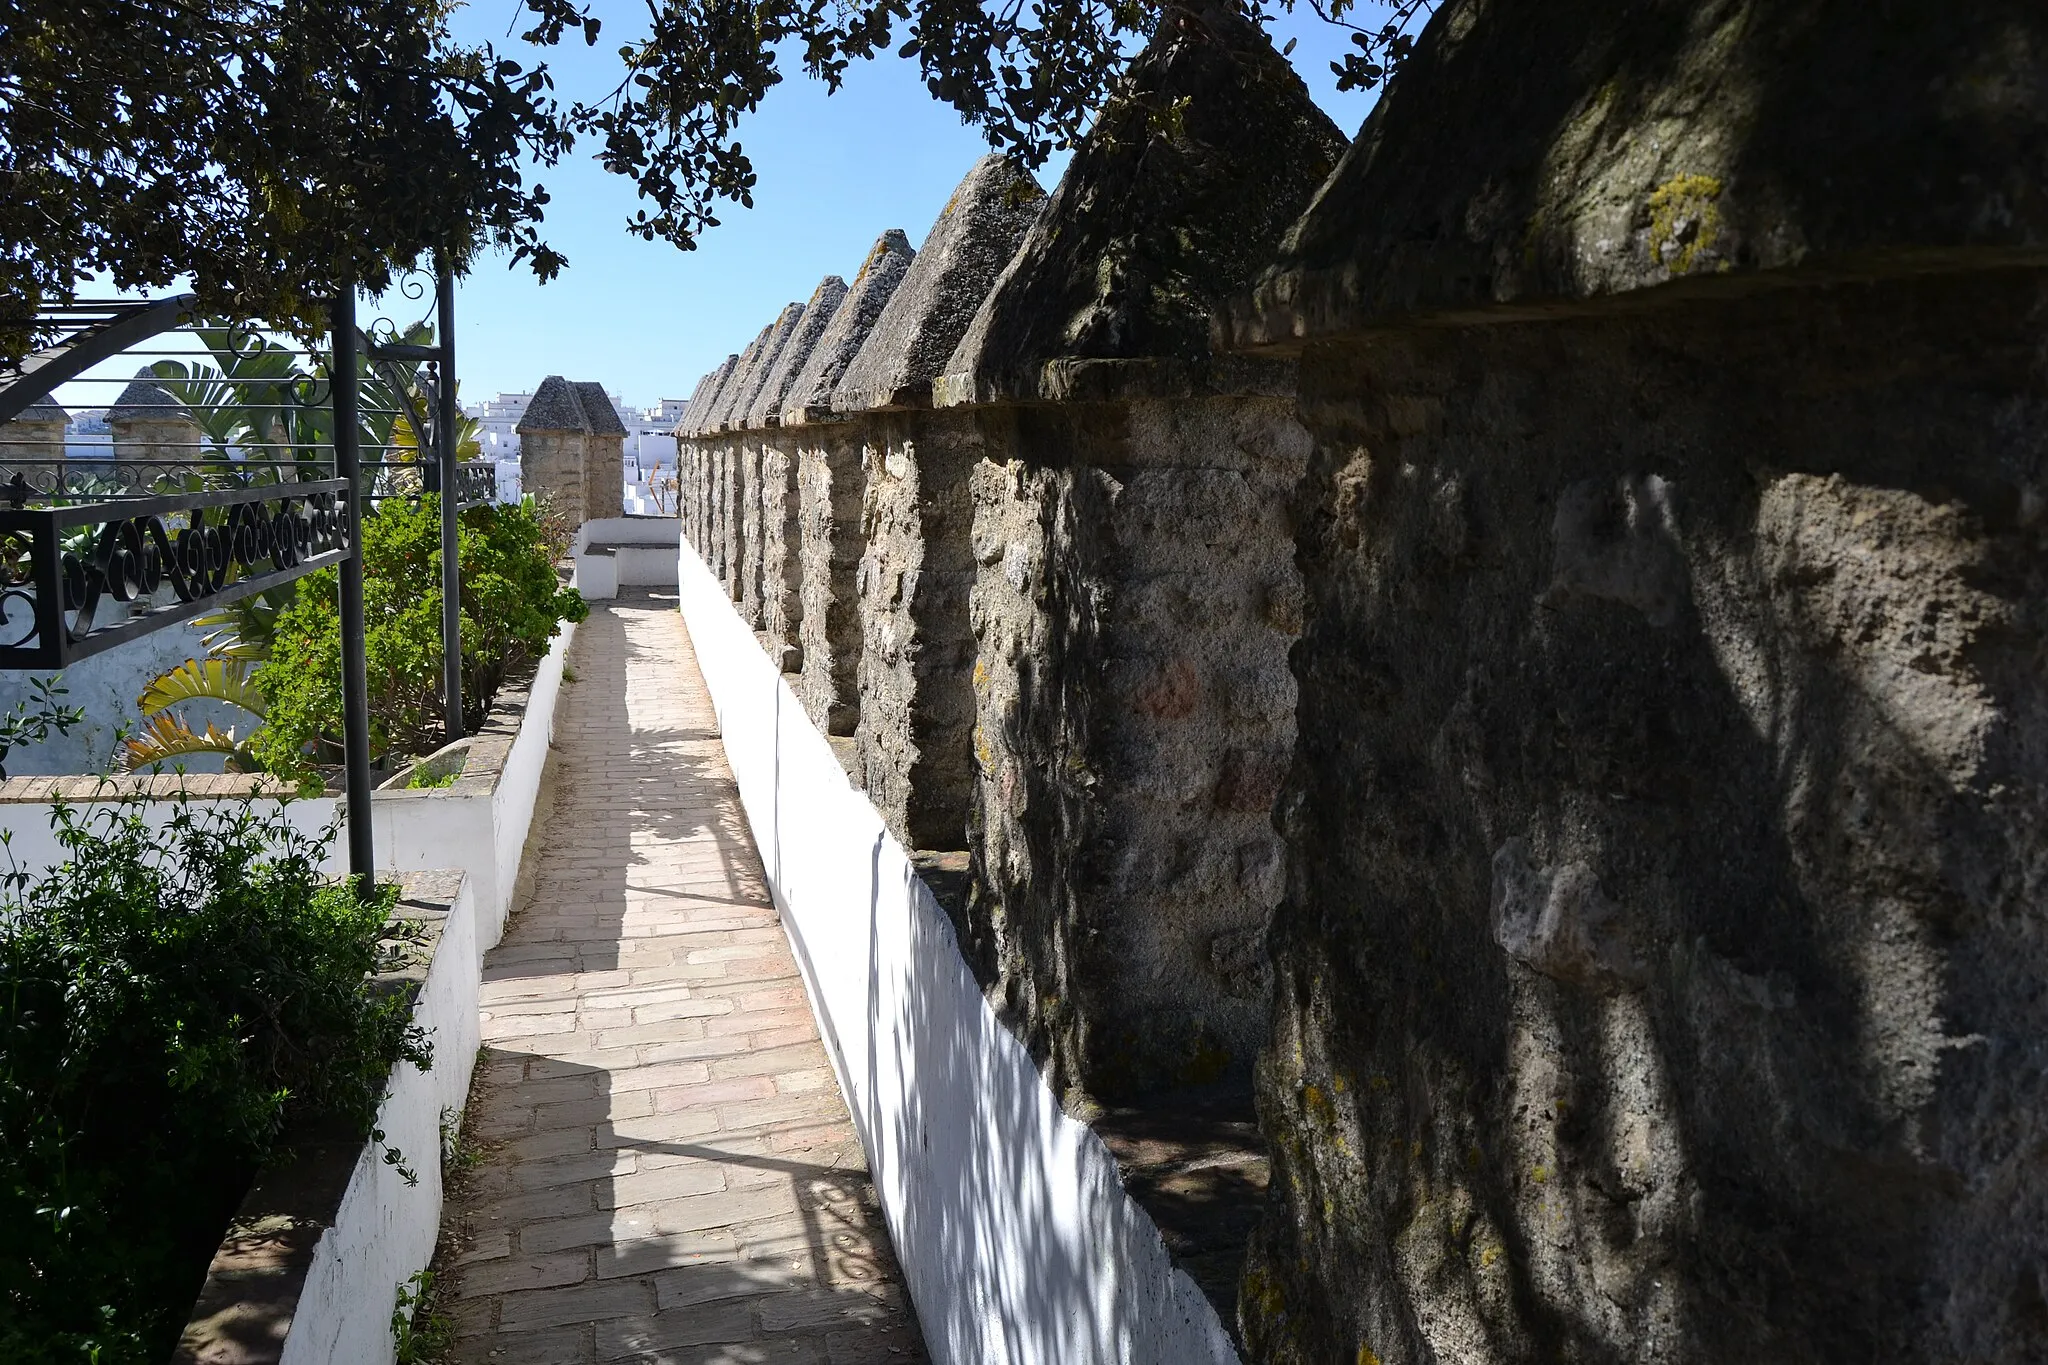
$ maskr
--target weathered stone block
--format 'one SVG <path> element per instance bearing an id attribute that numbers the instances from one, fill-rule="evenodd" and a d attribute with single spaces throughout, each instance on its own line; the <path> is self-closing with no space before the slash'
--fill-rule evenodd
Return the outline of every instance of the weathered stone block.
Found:
<path id="1" fill-rule="evenodd" d="M 858 606 L 864 637 L 857 676 L 861 707 L 856 735 L 866 791 L 893 831 L 909 848 L 947 850 L 964 848 L 974 773 L 973 751 L 975 642 L 969 622 L 969 599 L 977 573 L 971 543 L 970 475 L 982 449 L 976 419 L 963 412 L 915 412 L 872 417 L 864 425 L 866 547 L 857 572 Z"/>
<path id="2" fill-rule="evenodd" d="M 763 513 L 762 447 L 757 434 L 748 433 L 735 439 L 739 472 L 738 552 L 739 584 L 735 595 L 741 614 L 751 629 L 758 631 L 765 627 L 763 582 L 766 546 Z"/>
<path id="3" fill-rule="evenodd" d="M 802 575 L 800 509 L 797 479 L 799 445 L 790 433 L 771 431 L 762 434 L 761 454 L 762 566 L 763 628 L 782 652 L 779 661 L 785 673 L 798 673 L 801 667 Z"/>
<path id="4" fill-rule="evenodd" d="M 845 432 L 830 425 L 806 425 L 791 432 L 798 443 L 797 479 L 799 492 L 802 670 L 796 691 L 815 725 L 829 736 L 853 736 L 859 714 L 858 671 L 863 635 L 856 582 L 864 546 L 861 519 L 864 485 L 860 446 Z"/>
<path id="5" fill-rule="evenodd" d="M 1231 397 L 1017 410 L 972 476 L 977 790 L 972 837 L 981 879 L 967 912 L 969 949 L 1035 1047 L 1049 1055 L 1061 1077 L 1102 1095 L 1209 1081 L 1247 1070 L 1265 1032 L 1265 975 L 1255 946 L 1278 898 L 1278 850 L 1269 810 L 1294 739 L 1292 680 L 1285 667 L 1292 623 L 1271 608 L 1296 596 L 1288 497 L 1307 455 L 1307 439 L 1284 399 Z"/>
<path id="6" fill-rule="evenodd" d="M 1300 408 L 1317 441 L 1299 512 L 1307 626 L 1295 653 L 1302 735 L 1281 810 L 1288 890 L 1274 930 L 1277 1029 L 1259 1080 L 1277 1193 L 1245 1282 L 1243 1328 L 1258 1359 L 1756 1361 L 2022 1362 L 2048 1357 L 2048 1179 L 2036 1154 L 2048 1143 L 2048 970 L 2039 945 L 2048 822 L 2048 496 L 2048 384 L 2039 362 L 2048 274 L 2011 271 L 1771 293 L 1601 319 L 1417 329 L 1307 351 Z"/>

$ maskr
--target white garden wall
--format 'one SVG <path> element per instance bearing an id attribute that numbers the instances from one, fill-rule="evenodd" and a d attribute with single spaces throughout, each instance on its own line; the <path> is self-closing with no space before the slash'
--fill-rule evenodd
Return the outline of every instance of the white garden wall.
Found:
<path id="1" fill-rule="evenodd" d="M 1238 1359 L 1216 1314 L 1196 1284 L 1174 1265 L 1154 1223 L 1124 1191 L 1113 1156 L 1087 1127 L 1065 1116 L 1024 1049 L 990 1011 L 958 949 L 952 927 L 869 802 L 849 786 L 843 769 L 698 554 L 685 542 L 678 557 L 681 602 L 753 834 L 869 1160 L 875 1185 L 933 1358 L 940 1365 L 1232 1365 Z"/>
<path id="2" fill-rule="evenodd" d="M 565 663 L 576 627 L 565 624 L 524 691 L 502 695 L 484 731 L 457 744 L 467 755 L 461 778 L 447 788 L 381 790 L 373 794 L 372 809 L 375 854 L 380 879 L 431 868 L 460 868 L 468 877 L 477 905 L 479 955 L 497 943 L 509 907 L 552 736 Z M 249 790 L 253 778 L 198 775 L 188 777 L 122 778 L 102 784 L 94 778 L 28 778 L 0 782 L 0 863 L 40 871 L 66 861 L 50 822 L 50 798 L 60 793 L 91 818 L 139 783 L 161 796 L 180 788 L 199 800 L 232 799 Z M 293 823 L 310 835 L 334 820 L 342 801 L 333 795 L 292 800 L 286 808 Z M 172 817 L 173 802 L 154 799 L 143 806 L 145 819 L 158 826 Z M 329 849 L 328 870 L 338 876 L 346 870 L 347 842 L 342 837 Z"/>
<path id="3" fill-rule="evenodd" d="M 631 516 L 590 520 L 580 525 L 572 548 L 576 569 L 575 585 L 588 601 L 615 598 L 620 588 L 634 586 L 675 588 L 678 582 L 675 554 L 681 527 L 676 517 Z"/>
<path id="4" fill-rule="evenodd" d="M 279 1361 L 281 1365 L 389 1365 L 396 1357 L 390 1318 L 398 1287 L 430 1262 L 436 1243 L 443 1198 L 440 1157 L 442 1111 L 461 1113 L 480 1041 L 477 901 L 467 878 L 452 873 L 420 878 L 418 888 L 433 901 L 447 896 L 450 908 L 413 1015 L 433 1040 L 433 1065 L 427 1073 L 403 1063 L 394 1068 L 390 1090 L 376 1122 L 418 1181 L 411 1185 L 374 1145 L 365 1145 L 357 1159 L 337 1213 L 316 1244 Z"/>

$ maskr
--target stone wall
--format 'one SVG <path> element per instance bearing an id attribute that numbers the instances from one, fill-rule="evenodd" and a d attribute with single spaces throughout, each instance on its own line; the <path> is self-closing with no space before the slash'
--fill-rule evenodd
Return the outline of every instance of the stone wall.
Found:
<path id="1" fill-rule="evenodd" d="M 969 599 L 977 576 L 971 547 L 972 509 L 968 485 L 984 449 L 978 424 L 972 414 L 909 412 L 867 420 L 863 449 L 865 546 L 856 577 L 857 613 L 863 634 L 857 677 L 861 709 L 855 738 L 864 787 L 909 849 L 953 850 L 966 848 L 973 770 L 975 643 L 969 619 Z"/>
<path id="2" fill-rule="evenodd" d="M 861 447 L 843 430 L 830 425 L 812 425 L 799 429 L 798 460 L 801 673 L 796 691 L 813 723 L 830 736 L 853 736 L 859 717 L 858 673 L 863 633 L 856 592 L 863 549 L 862 513 L 865 485 Z"/>
<path id="3" fill-rule="evenodd" d="M 581 432 L 522 432 L 520 456 L 522 489 L 538 494 L 545 493 L 551 497 L 558 512 L 573 526 L 589 519 L 583 499 L 587 436 Z"/>
<path id="4" fill-rule="evenodd" d="M 65 460 L 65 435 L 69 415 L 55 403 L 44 400 L 32 405 L 18 416 L 0 425 L 0 465 L 9 460 L 41 462 Z"/>
<path id="5" fill-rule="evenodd" d="M 779 650 L 778 662 L 782 672 L 796 674 L 802 670 L 801 641 L 802 605 L 800 496 L 797 484 L 800 446 L 790 435 L 772 430 L 761 435 L 761 493 L 760 497 L 762 624 L 772 650 Z"/>
<path id="6" fill-rule="evenodd" d="M 623 442 L 625 429 L 602 386 L 593 382 L 570 382 L 559 376 L 548 376 L 538 388 L 520 422 L 522 487 L 531 492 L 547 494 L 570 524 L 623 515 Z"/>
<path id="7" fill-rule="evenodd" d="M 2027 431 L 2048 414 L 2038 355 L 2048 278 L 1992 275 L 1777 293 L 1618 318 L 1406 332 L 1310 352 L 1301 403 L 1317 442 L 1300 514 L 1309 626 L 1296 654 L 1304 742 L 1281 810 L 1290 886 L 1273 942 L 1280 986 L 1260 1097 L 1283 1189 L 1254 1258 L 1257 1355 L 1316 1362 L 1364 1344 L 1382 1359 L 2034 1359 L 2044 1324 L 2028 1307 L 2048 1219 L 2048 1192 L 2020 1154 L 2041 1142 L 2042 1072 L 2017 1060 L 2047 1023 L 2033 913 L 2043 877 L 2042 651 L 2048 540 L 2024 508 L 2042 458 Z"/>
<path id="8" fill-rule="evenodd" d="M 2048 1001 L 2039 919 L 2048 795 L 2044 502 L 2048 307 L 2048 11 L 1998 3 L 1935 19 L 1842 4 L 1582 5 L 1578 18 L 1461 0 L 1439 11 L 1425 40 L 1273 267 L 1232 310 L 1239 343 L 1301 349 L 1300 412 L 1315 440 L 1295 519 L 1306 593 L 1296 759 L 1275 813 L 1286 842 L 1286 890 L 1270 942 L 1277 993 L 1258 1089 L 1275 1191 L 1244 1282 L 1241 1318 L 1251 1356 L 1268 1361 L 2024 1361 L 2048 1358 L 2047 1074 L 2038 1063 Z"/>
<path id="9" fill-rule="evenodd" d="M 1002 455 L 976 470 L 973 514 L 977 869 L 969 947 L 985 976 L 1004 982 L 1006 1006 L 1064 1075 L 1105 1096 L 1218 1081 L 1249 1066 L 1266 1032 L 1264 929 L 1278 900 L 1280 857 L 1269 814 L 1294 743 L 1294 686 L 1286 658 L 1300 615 L 1288 509 L 1309 445 L 1285 398 L 1247 395 L 1022 410 L 1012 416 Z"/>
<path id="10" fill-rule="evenodd" d="M 907 848 L 941 849 L 965 809 L 966 892 L 951 909 L 977 976 L 1073 1110 L 1254 1083 L 1274 1176 L 1235 1309 L 1248 1358 L 1279 1363 L 2033 1361 L 2048 1358 L 2048 1068 L 2048 971 L 2038 914 L 2048 875 L 2048 368 L 2048 10 L 2008 0 L 1934 16 L 1823 0 L 1594 0 L 1571 11 L 1448 0 L 1348 150 L 1241 17 L 1201 5 L 1169 16 L 934 376 L 870 336 L 782 404 L 796 463 L 802 699 L 822 730 L 855 739 L 868 795 Z M 846 338 L 859 280 L 823 332 Z M 762 498 L 760 562 L 780 562 Z"/>
<path id="11" fill-rule="evenodd" d="M 1219 290 L 1247 283 L 1338 156 L 1343 142 L 1263 36 L 1229 10 L 1210 8 L 1166 26 L 1053 197 L 996 156 L 973 167 L 918 253 L 886 233 L 822 330 L 780 414 L 798 447 L 801 698 L 821 729 L 855 739 L 849 767 L 906 848 L 971 855 L 959 920 L 976 967 L 1064 1089 L 1113 1097 L 1228 1079 L 1245 1087 L 1264 1026 L 1263 934 L 1277 896 L 1278 853 L 1267 815 L 1294 737 L 1286 653 L 1298 607 L 1286 509 L 1308 445 L 1291 412 L 1288 366 L 1222 363 L 1208 350 L 1209 315 Z M 740 537 L 772 558 L 773 530 L 748 522 Z M 743 376 L 767 345 L 758 336 L 734 370 Z M 711 527 L 708 559 L 731 556 Z"/>

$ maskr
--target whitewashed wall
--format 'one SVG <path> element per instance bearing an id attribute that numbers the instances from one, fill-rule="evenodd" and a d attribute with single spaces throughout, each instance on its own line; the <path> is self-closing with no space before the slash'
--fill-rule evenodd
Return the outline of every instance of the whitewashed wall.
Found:
<path id="1" fill-rule="evenodd" d="M 891 1235 L 933 1357 L 940 1365 L 1230 1365 L 1238 1359 L 1214 1310 L 1193 1280 L 1173 1266 L 1157 1227 L 1124 1191 L 1111 1153 L 1086 1127 L 1064 1115 L 1023 1048 L 988 1008 L 956 945 L 953 929 L 866 798 L 849 787 L 845 773 L 696 552 L 685 542 L 678 558 L 681 601 L 753 833 L 869 1160 Z"/>
<path id="2" fill-rule="evenodd" d="M 377 1125 L 418 1179 L 410 1185 L 373 1144 L 363 1147 L 333 1223 L 319 1239 L 280 1358 L 280 1365 L 388 1365 L 396 1359 L 390 1320 L 398 1286 L 429 1264 L 436 1242 L 443 1199 L 440 1160 L 440 1126 L 443 1110 L 462 1111 L 480 1041 L 476 899 L 465 877 L 446 921 L 413 1016 L 433 1041 L 433 1066 L 425 1073 L 404 1062 L 394 1067 L 390 1091 L 379 1111 Z"/>
<path id="3" fill-rule="evenodd" d="M 478 763 L 450 788 L 376 791 L 372 804 L 374 847 L 380 879 L 419 869 L 455 868 L 467 874 L 477 906 L 479 955 L 498 942 L 514 891 L 521 853 L 530 829 L 552 737 L 566 659 L 576 627 L 565 624 L 536 671 L 511 742 L 495 744 L 488 763 Z M 0 783 L 0 864 L 40 873 L 66 860 L 51 825 L 49 802 L 25 782 Z M 285 807 L 294 826 L 315 835 L 333 821 L 343 802 L 333 795 L 293 800 Z M 144 803 L 143 817 L 158 828 L 170 819 L 175 807 L 169 800 Z M 347 870 L 346 835 L 329 847 L 326 869 L 337 877 Z M 115 807 L 112 801 L 85 802 L 73 798 L 81 818 L 90 820 Z M 91 779 L 69 779 L 67 788 L 89 784 Z"/>
<path id="4" fill-rule="evenodd" d="M 676 587 L 677 581 L 675 550 L 680 534 L 678 518 L 633 516 L 591 520 L 579 527 L 572 550 L 576 566 L 576 586 L 587 600 L 602 600 L 616 597 L 620 588 L 629 586 Z M 606 547 L 602 553 L 589 553 L 596 546 Z"/>

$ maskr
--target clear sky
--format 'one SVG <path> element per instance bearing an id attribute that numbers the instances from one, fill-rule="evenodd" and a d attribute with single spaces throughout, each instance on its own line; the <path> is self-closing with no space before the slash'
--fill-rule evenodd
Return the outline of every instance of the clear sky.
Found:
<path id="1" fill-rule="evenodd" d="M 688 395 L 699 375 L 745 345 L 787 302 L 804 300 L 827 273 L 850 279 L 874 238 L 898 226 L 918 245 L 959 180 L 986 149 L 977 132 L 927 93 L 912 62 L 891 57 L 853 67 L 841 91 L 829 96 L 794 63 L 739 134 L 760 178 L 752 210 L 734 206 L 691 252 L 631 237 L 622 226 L 637 205 L 631 183 L 604 172 L 583 154 L 537 176 L 553 196 L 544 234 L 571 262 L 553 283 L 538 286 L 524 264 L 508 271 L 502 257 L 481 260 L 459 291 L 457 342 L 463 400 L 472 403 L 501 391 L 529 390 L 549 373 L 600 382 L 635 406 Z M 1329 64 L 1346 46 L 1345 32 L 1317 20 L 1305 5 L 1273 26 L 1276 43 L 1299 39 L 1291 58 L 1315 97 L 1348 136 L 1358 131 L 1373 97 L 1335 91 Z M 546 54 L 563 102 L 606 94 L 619 78 L 616 48 L 639 5 L 597 0 L 606 29 L 594 50 L 577 41 Z M 516 0 L 475 0 L 452 19 L 461 39 L 493 42 L 514 59 L 527 59 L 516 37 L 506 39 Z M 1050 189 L 1061 166 L 1055 163 L 1040 174 Z"/>

